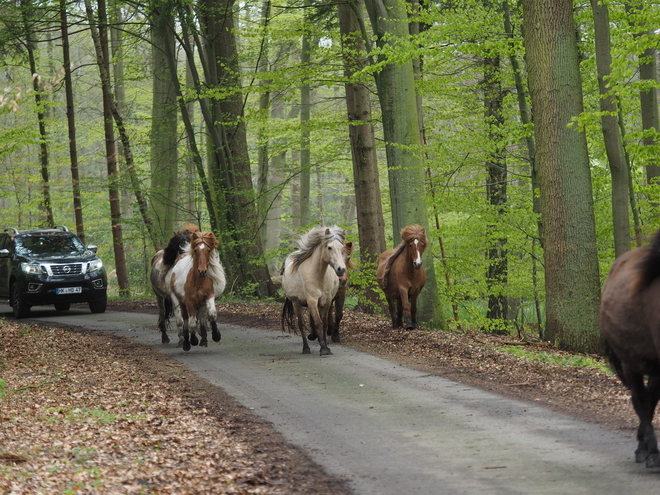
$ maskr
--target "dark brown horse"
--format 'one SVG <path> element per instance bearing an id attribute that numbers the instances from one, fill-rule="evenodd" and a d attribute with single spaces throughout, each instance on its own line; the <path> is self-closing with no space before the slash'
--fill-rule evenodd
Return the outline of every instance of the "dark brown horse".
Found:
<path id="1" fill-rule="evenodd" d="M 186 225 L 179 231 L 174 233 L 166 247 L 158 251 L 153 257 L 151 261 L 151 270 L 150 279 L 152 287 L 157 299 L 159 313 L 158 320 L 158 327 L 161 333 L 161 340 L 163 344 L 168 344 L 170 340 L 167 334 L 167 327 L 169 323 L 169 319 L 173 314 L 173 310 L 171 298 L 171 291 L 164 279 L 166 274 L 174 265 L 177 259 L 183 252 L 185 246 L 189 243 L 191 233 L 200 231 L 198 227 L 194 225 Z"/>
<path id="2" fill-rule="evenodd" d="M 426 233 L 424 228 L 418 225 L 410 225 L 401 230 L 402 241 L 396 248 L 385 251 L 379 256 L 377 270 L 377 280 L 380 287 L 385 292 L 393 328 L 399 328 L 403 326 L 407 329 L 417 328 L 417 299 L 426 281 L 426 277 L 422 262 L 422 256 L 427 244 Z"/>
<path id="3" fill-rule="evenodd" d="M 652 423 L 655 409 L 660 397 L 660 231 L 656 234 L 651 246 L 635 249 L 620 256 L 612 266 L 601 298 L 600 322 L 608 356 L 613 367 L 622 382 L 631 392 L 632 403 L 640 421 L 637 433 L 638 447 L 635 453 L 636 462 L 646 462 L 647 467 L 660 467 L 660 455 Z"/>

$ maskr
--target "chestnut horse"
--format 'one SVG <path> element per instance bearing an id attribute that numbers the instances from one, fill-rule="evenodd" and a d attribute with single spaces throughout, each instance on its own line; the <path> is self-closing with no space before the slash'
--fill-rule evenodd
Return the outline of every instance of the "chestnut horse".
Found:
<path id="1" fill-rule="evenodd" d="M 660 455 L 652 422 L 656 406 L 660 396 L 660 232 L 658 230 L 651 245 L 630 251 L 620 256 L 612 266 L 602 294 L 600 312 L 600 323 L 607 353 L 613 368 L 623 383 L 631 392 L 632 403 L 639 420 L 637 434 L 638 446 L 634 456 L 637 463 L 645 462 L 647 467 L 654 468 L 660 467 Z"/>
<path id="2" fill-rule="evenodd" d="M 151 260 L 151 270 L 150 279 L 153 290 L 156 296 L 159 314 L 158 319 L 158 327 L 161 333 L 161 341 L 164 345 L 170 342 L 167 332 L 167 328 L 169 320 L 173 313 L 170 288 L 165 282 L 165 276 L 175 263 L 177 259 L 183 252 L 183 248 L 190 240 L 191 233 L 199 231 L 198 227 L 194 225 L 186 225 L 178 232 L 174 233 L 167 246 L 156 253 Z"/>
<path id="3" fill-rule="evenodd" d="M 393 328 L 399 328 L 403 325 L 407 329 L 417 328 L 417 299 L 426 281 L 426 277 L 422 262 L 422 258 L 427 242 L 425 229 L 418 225 L 410 225 L 401 230 L 402 242 L 395 248 L 383 252 L 378 259 L 377 272 L 377 279 L 379 286 L 385 294 L 387 301 Z"/>
<path id="4" fill-rule="evenodd" d="M 346 266 L 342 253 L 345 241 L 345 234 L 342 229 L 334 228 L 317 227 L 304 234 L 298 242 L 299 249 L 287 256 L 282 277 L 282 288 L 287 296 L 282 311 L 282 329 L 287 322 L 290 331 L 295 331 L 294 318 L 295 314 L 303 342 L 303 354 L 310 354 L 310 350 L 304 330 L 303 308 L 307 307 L 310 315 L 311 333 L 318 336 L 321 356 L 333 354 L 326 343 L 325 335 L 327 330 L 329 307 L 338 290 L 340 277 L 346 274 Z"/>
<path id="5" fill-rule="evenodd" d="M 217 312 L 214 300 L 223 293 L 226 283 L 224 271 L 217 251 L 218 243 L 215 236 L 212 232 L 191 232 L 190 243 L 185 246 L 184 252 L 165 276 L 165 282 L 170 286 L 172 302 L 176 319 L 182 338 L 182 346 L 184 351 L 189 351 L 192 345 L 208 346 L 207 335 L 207 326 L 211 327 L 213 341 L 218 342 L 221 337 L 216 324 Z M 198 324 L 201 338 L 198 340 L 196 333 Z M 192 317 L 193 325 L 189 324 Z"/>

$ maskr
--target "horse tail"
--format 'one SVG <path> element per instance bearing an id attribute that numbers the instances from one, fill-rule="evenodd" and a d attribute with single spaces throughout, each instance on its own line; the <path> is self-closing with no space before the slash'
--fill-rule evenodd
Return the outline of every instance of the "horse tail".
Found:
<path id="1" fill-rule="evenodd" d="M 164 300 L 165 312 L 164 318 L 167 320 L 173 316 L 173 305 L 170 297 L 166 297 Z"/>
<path id="2" fill-rule="evenodd" d="M 612 369 L 616 374 L 624 385 L 629 388 L 629 384 L 628 384 L 624 374 L 623 369 L 622 361 L 609 344 L 607 340 L 604 340 L 603 344 L 604 348 L 604 355 L 608 360 Z"/>
<path id="3" fill-rule="evenodd" d="M 285 323 L 287 327 L 288 325 L 289 332 L 295 332 L 296 327 L 295 324 L 295 314 L 292 301 L 288 298 L 286 298 L 283 306 L 281 320 L 282 330 L 285 331 Z"/>
<path id="4" fill-rule="evenodd" d="M 639 265 L 639 277 L 633 288 L 633 292 L 637 294 L 648 287 L 656 279 L 660 276 L 660 229 L 655 235 L 653 240 L 643 257 Z"/>

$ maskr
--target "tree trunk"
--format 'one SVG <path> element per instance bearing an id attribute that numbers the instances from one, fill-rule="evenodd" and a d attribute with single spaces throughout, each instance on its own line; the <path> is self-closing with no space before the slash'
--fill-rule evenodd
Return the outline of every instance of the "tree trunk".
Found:
<path id="1" fill-rule="evenodd" d="M 360 269 L 366 272 L 375 270 L 378 257 L 385 249 L 385 236 L 375 139 L 371 113 L 370 92 L 365 83 L 355 83 L 347 82 L 345 87 L 353 168 L 353 173 L 360 253 Z M 354 73 L 363 69 L 367 64 L 365 43 L 360 31 L 360 21 L 357 16 L 362 15 L 364 5 L 362 0 L 356 0 L 354 9 L 347 4 L 338 4 L 345 76 L 350 81 Z M 369 313 L 381 305 L 380 293 L 373 287 L 366 287 L 366 298 L 368 303 L 361 308 Z"/>
<path id="2" fill-rule="evenodd" d="M 507 200 L 507 166 L 504 154 L 504 140 L 502 128 L 504 124 L 502 109 L 504 95 L 502 90 L 499 55 L 484 59 L 484 90 L 485 124 L 488 129 L 491 152 L 486 163 L 488 174 L 486 189 L 487 198 L 492 207 L 496 210 L 497 216 L 502 217 L 505 213 L 505 207 Z M 488 295 L 488 303 L 487 318 L 491 320 L 490 329 L 493 333 L 507 334 L 506 322 L 508 310 L 508 302 L 505 292 L 505 288 L 508 279 L 507 238 L 497 234 L 498 230 L 496 223 L 489 226 L 487 255 L 488 261 L 487 277 Z"/>
<path id="3" fill-rule="evenodd" d="M 600 292 L 593 200 L 586 137 L 576 129 L 573 119 L 583 112 L 582 94 L 572 0 L 523 0 L 523 24 L 531 100 L 535 118 L 534 122 L 545 242 L 546 330 L 544 336 L 560 348 L 580 352 L 599 352 L 598 312 Z"/>
<path id="4" fill-rule="evenodd" d="M 167 67 L 165 44 L 174 51 L 174 31 L 173 8 L 170 2 L 162 1 L 152 11 L 152 50 L 153 98 L 150 140 L 151 149 L 150 160 L 151 182 L 151 208 L 154 218 L 155 235 L 158 243 L 163 246 L 167 243 L 175 229 L 177 208 L 178 182 L 178 154 L 177 107 L 176 94 L 170 72 Z"/>
<path id="5" fill-rule="evenodd" d="M 78 165 L 77 142 L 72 79 L 68 32 L 68 22 L 66 8 L 66 0 L 60 0 L 60 12 L 62 41 L 64 77 L 65 81 L 66 113 L 68 128 L 70 165 L 72 182 L 72 189 L 74 213 L 76 228 L 76 233 L 83 243 L 85 243 L 85 238 L 80 185 Z"/>
<path id="6" fill-rule="evenodd" d="M 240 80 L 240 71 L 236 39 L 234 32 L 233 0 L 228 0 L 223 4 L 203 2 L 204 22 L 209 42 L 206 56 L 201 58 L 207 62 L 207 84 L 212 88 L 218 86 L 229 93 L 214 105 L 213 132 L 217 138 L 215 159 L 212 163 L 214 183 L 220 186 L 212 188 L 217 197 L 224 196 L 224 213 L 227 229 L 221 233 L 225 241 L 224 252 L 231 250 L 229 258 L 234 262 L 231 270 L 241 288 L 257 287 L 255 292 L 261 295 L 272 295 L 274 291 L 259 239 L 256 202 L 252 181 L 245 125 L 242 118 L 244 105 Z"/>
<path id="7" fill-rule="evenodd" d="M 37 71 L 32 26 L 29 17 L 32 7 L 30 0 L 23 0 L 21 4 L 26 40 L 25 45 L 28 54 L 30 69 L 32 76 L 32 83 L 36 108 L 40 140 L 40 151 L 39 156 L 41 167 L 43 201 L 42 205 L 46 219 L 46 225 L 50 227 L 54 226 L 54 221 L 51 200 L 49 174 L 48 135 L 46 129 L 45 112 L 40 83 L 40 78 Z"/>
<path id="8" fill-rule="evenodd" d="M 119 288 L 120 297 L 130 297 L 128 274 L 123 241 L 123 236 L 117 167 L 117 154 L 114 133 L 112 109 L 113 103 L 109 83 L 109 77 L 107 27 L 107 20 L 105 0 L 98 0 L 98 32 L 90 0 L 84 0 L 96 51 L 97 62 L 101 76 L 102 85 L 104 128 L 107 167 L 110 209 L 115 266 Z"/>
<path id="9" fill-rule="evenodd" d="M 652 83 L 645 86 L 647 89 L 640 91 L 640 98 L 642 127 L 645 132 L 643 142 L 645 146 L 655 146 L 657 139 L 657 134 L 660 130 L 660 118 L 658 108 L 658 101 L 656 84 L 657 74 L 656 51 L 655 47 L 649 46 L 639 55 L 639 76 L 640 80 Z M 646 168 L 647 181 L 649 185 L 657 184 L 660 179 L 660 165 L 655 153 L 651 153 L 647 159 Z M 632 21 L 632 25 L 637 30 L 634 34 L 635 38 L 640 39 L 645 35 L 652 33 L 655 27 L 647 26 L 645 22 L 638 22 Z M 626 2 L 626 13 L 632 17 L 641 17 L 643 6 L 640 1 Z M 653 203 L 657 205 L 657 199 L 653 197 Z"/>
<path id="10" fill-rule="evenodd" d="M 383 129 L 386 148 L 394 240 L 398 243 L 401 230 L 407 225 L 418 224 L 429 230 L 428 215 L 425 200 L 424 168 L 420 155 L 420 134 L 413 67 L 411 61 L 387 62 L 376 76 L 376 80 L 383 121 Z M 405 1 L 397 0 L 367 0 L 366 5 L 374 32 L 379 45 L 396 44 L 398 39 L 405 40 L 409 37 L 406 7 Z M 427 279 L 426 285 L 420 295 L 418 319 L 422 322 L 442 328 L 446 326 L 443 310 L 439 301 L 432 252 L 428 247 L 424 254 L 424 263 Z"/>
<path id="11" fill-rule="evenodd" d="M 300 224 L 303 227 L 309 227 L 311 221 L 310 210 L 311 204 L 310 200 L 311 184 L 311 161 L 310 138 L 309 122 L 311 117 L 311 89 L 308 77 L 303 77 L 300 89 L 300 123 L 301 127 L 300 148 Z M 303 30 L 301 52 L 301 71 L 308 72 L 311 60 L 311 43 L 309 29 L 305 26 Z M 311 0 L 304 0 L 305 12 L 309 12 L 311 4 Z M 305 25 L 311 21 L 307 15 L 305 17 Z"/>
<path id="12" fill-rule="evenodd" d="M 628 203 L 628 165 L 625 160 L 624 151 L 618 124 L 618 110 L 613 96 L 608 93 L 608 80 L 611 70 L 610 32 L 608 7 L 600 0 L 590 0 L 594 17 L 595 41 L 595 51 L 600 95 L 599 102 L 602 114 L 601 119 L 603 136 L 612 180 L 612 207 L 615 255 L 617 257 L 629 250 L 631 242 Z"/>

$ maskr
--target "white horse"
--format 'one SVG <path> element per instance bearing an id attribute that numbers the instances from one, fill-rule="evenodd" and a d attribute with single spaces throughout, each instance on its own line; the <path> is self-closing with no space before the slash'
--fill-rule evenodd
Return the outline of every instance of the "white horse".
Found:
<path id="1" fill-rule="evenodd" d="M 165 283 L 170 287 L 172 303 L 177 324 L 180 330 L 180 343 L 184 351 L 189 351 L 192 345 L 208 346 L 207 337 L 207 325 L 211 327 L 213 341 L 218 342 L 221 336 L 216 323 L 217 314 L 215 299 L 223 293 L 226 285 L 225 273 L 217 251 L 218 242 L 212 232 L 192 232 L 190 239 L 190 243 L 183 248 L 184 252 L 165 276 Z M 196 333 L 197 325 L 199 325 L 201 340 L 198 340 Z"/>
<path id="2" fill-rule="evenodd" d="M 298 329 L 302 335 L 303 345 L 303 354 L 310 354 L 310 350 L 304 330 L 303 308 L 308 307 L 312 329 L 310 337 L 318 336 L 320 347 L 320 355 L 332 355 L 325 338 L 328 322 L 328 314 L 331 303 L 339 287 L 339 278 L 345 274 L 347 269 L 343 254 L 346 232 L 338 227 L 329 228 L 317 227 L 304 234 L 298 242 L 299 249 L 286 257 L 282 279 L 282 287 L 286 295 L 282 313 L 282 328 L 287 321 L 290 330 L 295 331 L 293 314 L 297 317 Z"/>

